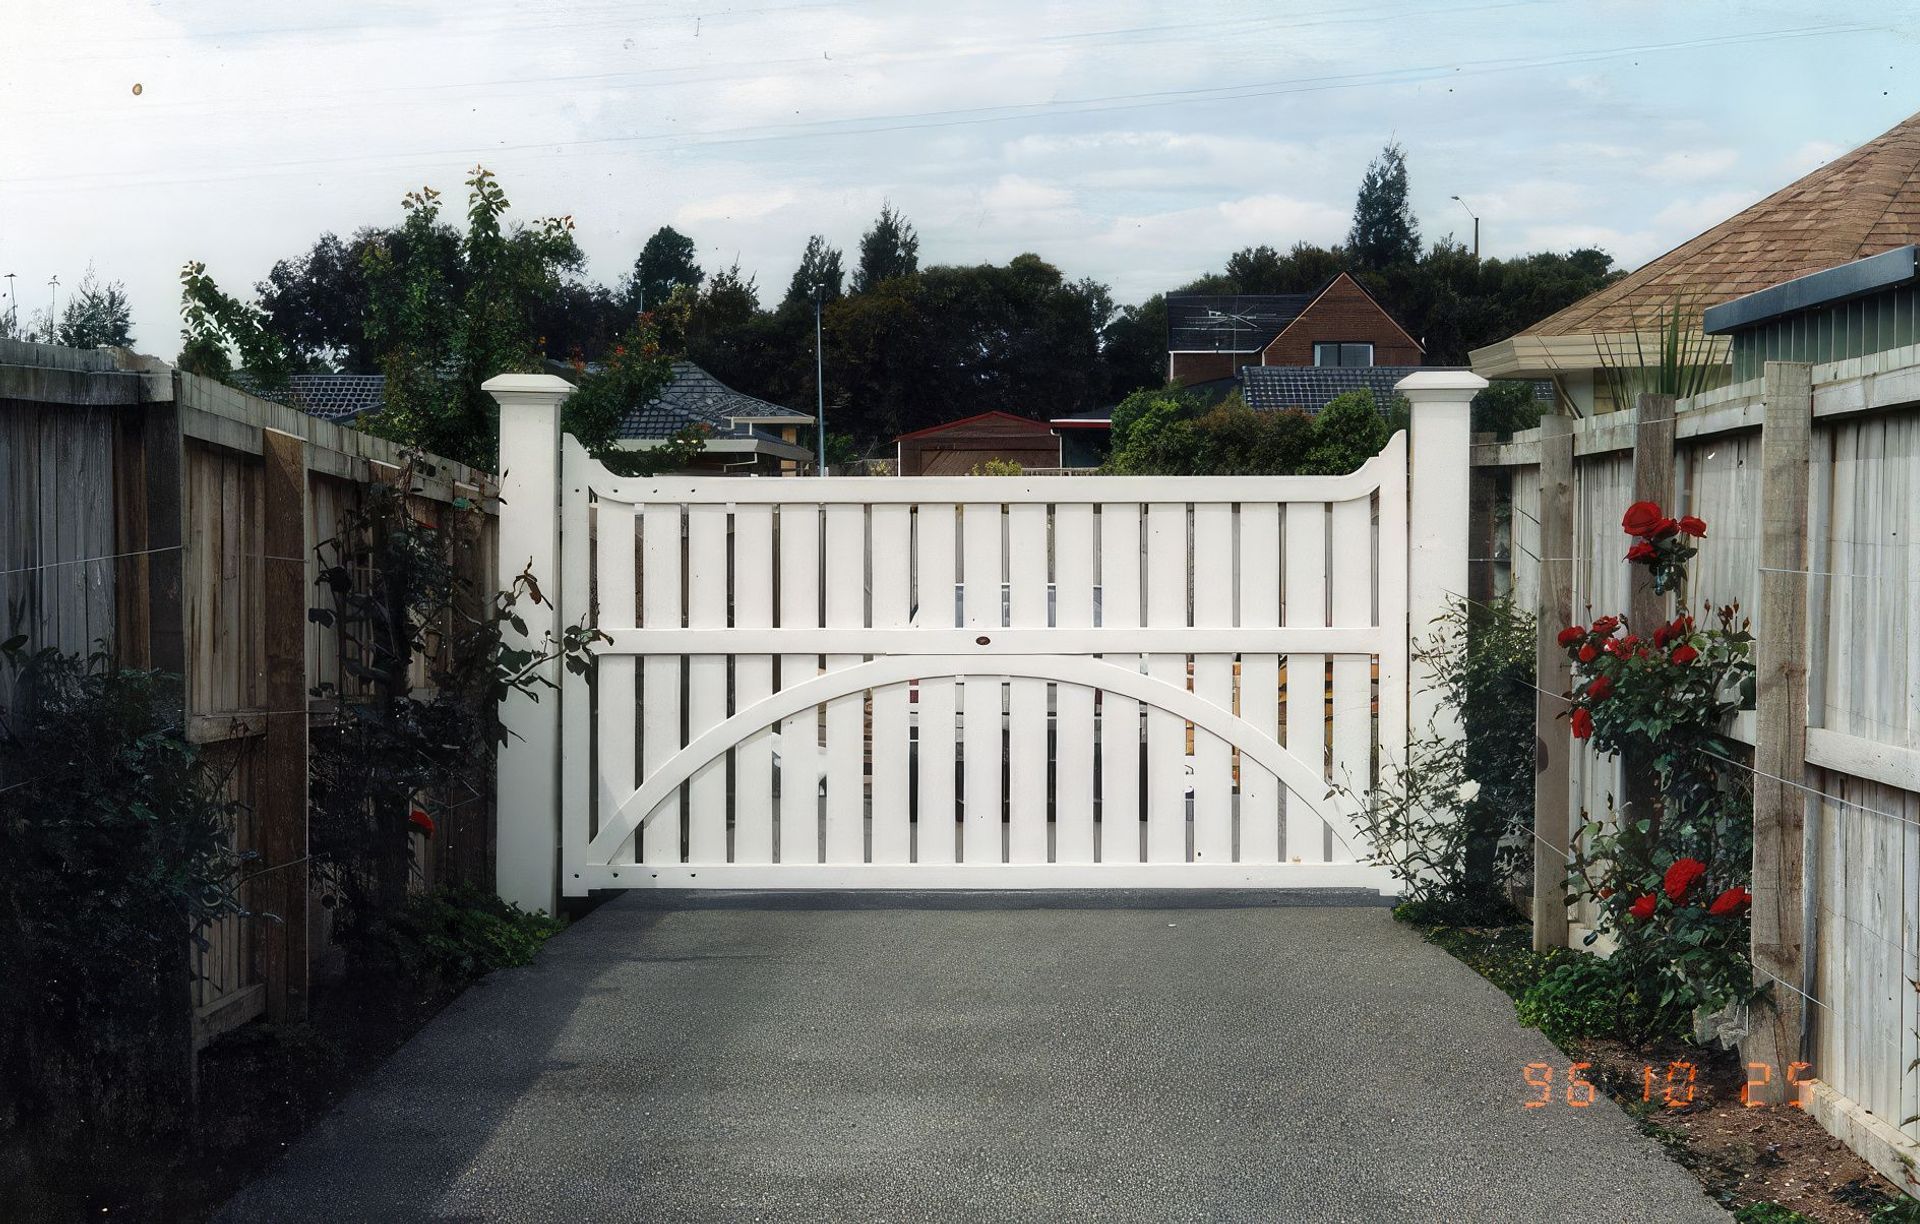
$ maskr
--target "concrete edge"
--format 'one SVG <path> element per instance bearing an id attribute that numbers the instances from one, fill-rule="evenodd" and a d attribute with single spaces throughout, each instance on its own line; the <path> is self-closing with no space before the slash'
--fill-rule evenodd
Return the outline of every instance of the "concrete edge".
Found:
<path id="1" fill-rule="evenodd" d="M 1400 898 L 1370 889 L 1288 889 L 839 890 L 633 889 L 623 893 L 595 894 L 595 899 L 618 900 L 637 908 L 662 909 L 868 910 L 885 909 L 967 910 L 1062 909 L 1200 909 L 1290 907 L 1391 908 Z"/>

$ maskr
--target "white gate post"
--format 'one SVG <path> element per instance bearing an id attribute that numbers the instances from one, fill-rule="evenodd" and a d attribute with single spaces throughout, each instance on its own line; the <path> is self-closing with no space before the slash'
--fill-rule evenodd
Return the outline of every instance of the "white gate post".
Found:
<path id="1" fill-rule="evenodd" d="M 1409 623 L 1406 629 L 1415 648 L 1438 632 L 1432 622 L 1446 612 L 1450 602 L 1467 594 L 1469 578 L 1468 552 L 1470 403 L 1476 393 L 1488 386 L 1488 381 L 1465 370 L 1415 372 L 1399 382 L 1394 389 L 1411 403 L 1409 541 Z M 1458 736 L 1462 730 L 1442 705 L 1433 673 L 1416 658 L 1410 667 L 1409 730 L 1415 740 L 1435 734 L 1447 739 Z"/>
<path id="2" fill-rule="evenodd" d="M 559 519 L 560 407 L 574 387 L 564 379 L 549 374 L 500 374 L 482 385 L 500 405 L 498 579 L 507 585 L 529 568 L 544 599 L 539 605 L 523 598 L 516 608 L 527 626 L 523 636 L 509 624 L 502 624 L 503 644 L 540 652 L 560 630 Z M 498 754 L 496 786 L 496 885 L 499 896 L 530 911 L 556 912 L 559 857 L 560 662 L 554 658 L 538 666 L 538 675 L 557 686 L 535 698 L 519 692 L 509 692 L 498 713 L 509 736 Z"/>

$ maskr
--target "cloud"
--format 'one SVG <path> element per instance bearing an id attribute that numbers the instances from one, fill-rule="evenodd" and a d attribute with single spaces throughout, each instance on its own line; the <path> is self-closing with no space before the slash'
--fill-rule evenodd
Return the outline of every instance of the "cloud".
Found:
<path id="1" fill-rule="evenodd" d="M 734 192 L 690 201 L 678 207 L 672 215 L 675 224 L 692 226 L 707 221 L 751 220 L 765 217 L 787 208 L 799 200 L 799 194 L 791 188 L 770 188 L 765 190 Z"/>
<path id="2" fill-rule="evenodd" d="M 1662 156 L 1645 169 L 1645 176 L 1656 181 L 1694 182 L 1721 177 L 1739 161 L 1739 155 L 1735 150 L 1722 148 L 1698 150 L 1675 151 Z"/>

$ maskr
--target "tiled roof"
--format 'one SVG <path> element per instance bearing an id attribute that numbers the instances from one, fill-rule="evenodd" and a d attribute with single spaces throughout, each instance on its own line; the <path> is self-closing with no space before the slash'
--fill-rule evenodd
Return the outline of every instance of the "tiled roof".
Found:
<path id="1" fill-rule="evenodd" d="M 669 439 L 690 425 L 706 425 L 716 437 L 755 438 L 778 442 L 777 435 L 765 429 L 735 422 L 737 418 L 792 420 L 796 424 L 811 424 L 814 418 L 730 389 L 695 364 L 682 360 L 672 362 L 673 378 L 654 399 L 626 411 L 617 430 L 620 438 L 655 440 Z"/>
<path id="2" fill-rule="evenodd" d="M 1700 309 L 1823 269 L 1920 240 L 1920 115 L 1915 115 L 1868 143 L 1829 162 L 1736 215 L 1647 264 L 1624 279 L 1565 308 L 1523 333 L 1544 336 L 1621 332 L 1651 327 L 1653 314 L 1679 300 L 1689 309 Z"/>
<path id="3" fill-rule="evenodd" d="M 289 376 L 286 397 L 290 405 L 315 416 L 334 421 L 348 421 L 364 413 L 379 411 L 383 404 L 385 376 L 377 374 L 354 374 L 324 373 Z"/>
<path id="4" fill-rule="evenodd" d="M 1376 366 L 1372 367 L 1318 367 L 1246 366 L 1241 369 L 1243 398 L 1250 408 L 1262 410 L 1293 409 L 1316 413 L 1341 394 L 1362 389 L 1370 390 L 1379 406 L 1385 410 L 1394 394 L 1395 385 L 1410 374 L 1435 367 Z"/>
<path id="5" fill-rule="evenodd" d="M 1169 351 L 1253 351 L 1264 348 L 1282 329 L 1310 305 L 1318 294 L 1227 295 L 1171 295 L 1166 298 Z"/>

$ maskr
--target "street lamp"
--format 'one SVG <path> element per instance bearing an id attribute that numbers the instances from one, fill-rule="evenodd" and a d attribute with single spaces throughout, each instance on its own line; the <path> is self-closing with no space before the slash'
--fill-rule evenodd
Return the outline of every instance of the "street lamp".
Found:
<path id="1" fill-rule="evenodd" d="M 1473 254 L 1477 261 L 1479 257 L 1479 218 L 1459 195 L 1454 195 L 1450 197 L 1453 201 L 1460 203 L 1473 220 Z"/>

